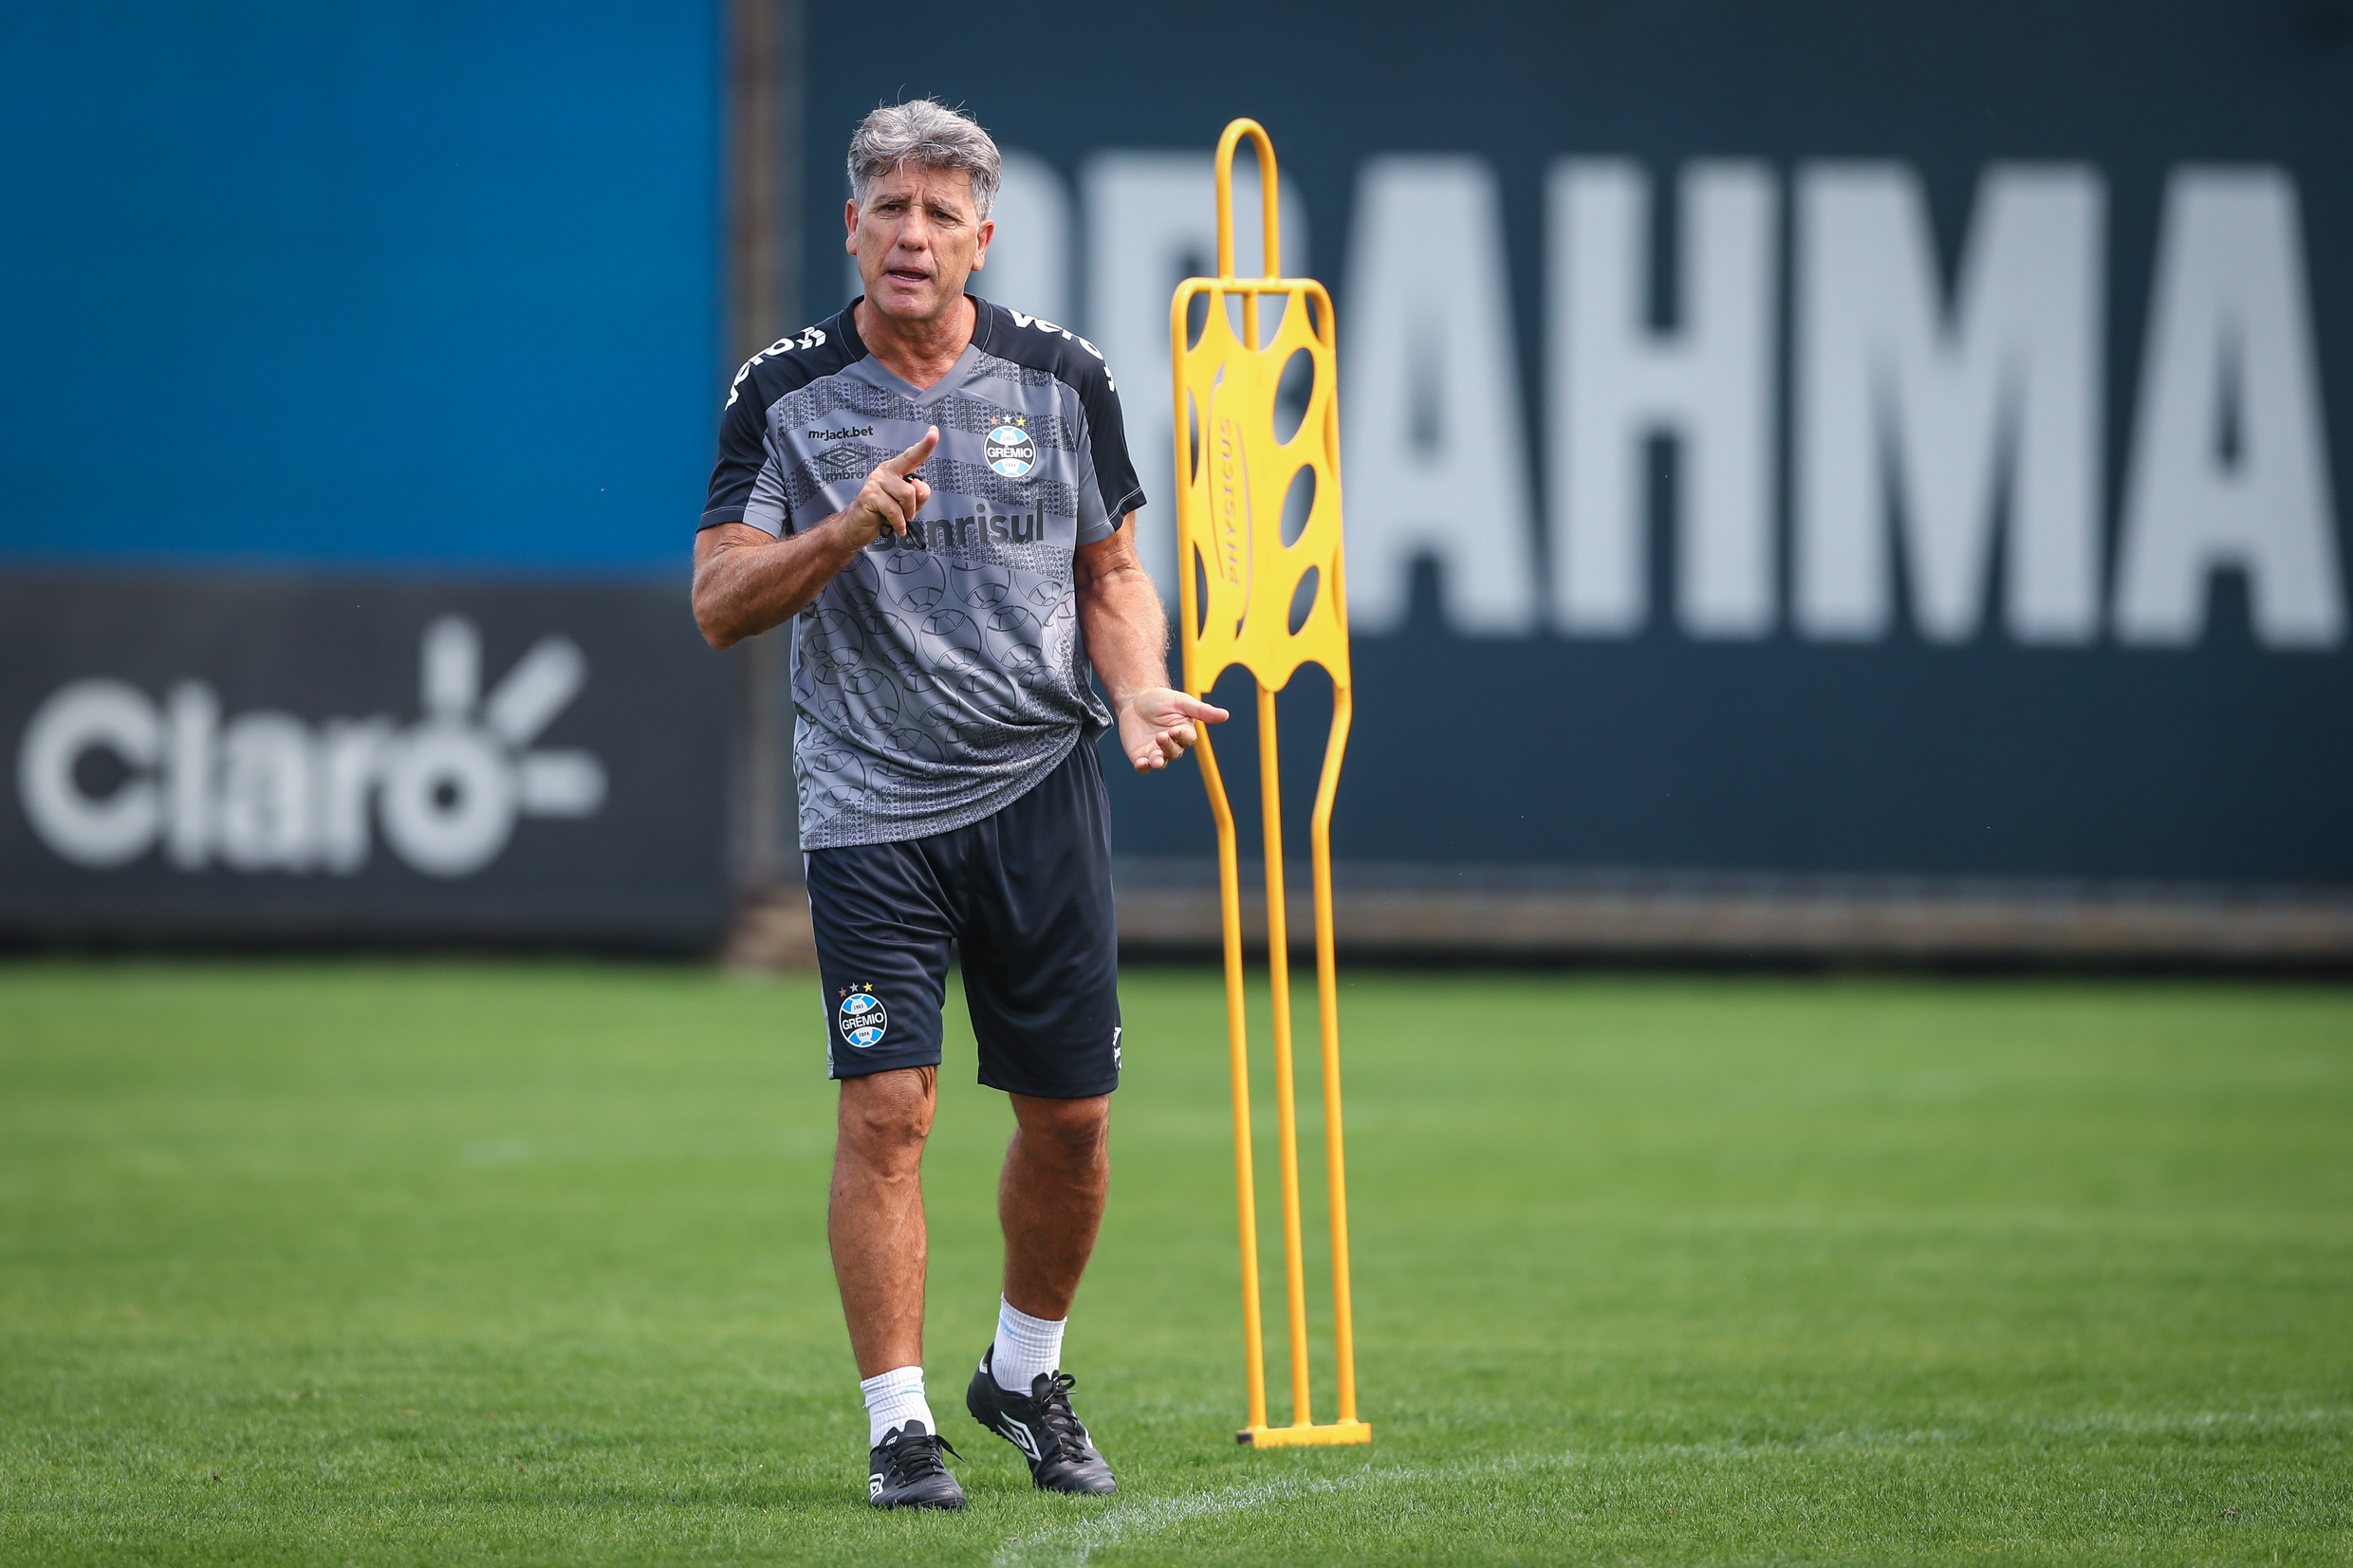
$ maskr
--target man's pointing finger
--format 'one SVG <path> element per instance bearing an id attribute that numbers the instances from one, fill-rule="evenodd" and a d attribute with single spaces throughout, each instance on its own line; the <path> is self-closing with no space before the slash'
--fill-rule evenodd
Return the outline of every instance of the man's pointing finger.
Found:
<path id="1" fill-rule="evenodd" d="M 938 442 L 939 434 L 936 426 L 928 428 L 925 435 L 895 457 L 888 460 L 882 465 L 885 470 L 895 475 L 903 476 L 910 473 L 927 460 Z"/>

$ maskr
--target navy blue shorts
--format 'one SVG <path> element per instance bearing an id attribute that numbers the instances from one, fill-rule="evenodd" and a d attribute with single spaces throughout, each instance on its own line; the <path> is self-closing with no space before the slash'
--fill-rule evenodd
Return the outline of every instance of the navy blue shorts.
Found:
<path id="1" fill-rule="evenodd" d="M 1095 747 L 1084 742 L 1033 789 L 981 821 L 922 839 L 808 852 L 806 876 L 824 987 L 830 1079 L 941 1062 L 941 1007 L 953 943 L 958 951 L 984 1085 L 1031 1097 L 1072 1098 L 1109 1093 L 1119 1085 L 1121 1031 L 1107 800 Z"/>

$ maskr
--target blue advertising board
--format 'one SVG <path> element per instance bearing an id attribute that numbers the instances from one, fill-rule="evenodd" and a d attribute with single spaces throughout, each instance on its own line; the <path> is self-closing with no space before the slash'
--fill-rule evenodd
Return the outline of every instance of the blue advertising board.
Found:
<path id="1" fill-rule="evenodd" d="M 710 394 L 718 375 L 720 29 L 715 3 L 308 6 L 259 0 L 205 6 L 117 1 L 0 7 L 0 290 L 9 324 L 0 341 L 0 559 L 241 567 L 278 565 L 675 573 L 710 451 Z"/>

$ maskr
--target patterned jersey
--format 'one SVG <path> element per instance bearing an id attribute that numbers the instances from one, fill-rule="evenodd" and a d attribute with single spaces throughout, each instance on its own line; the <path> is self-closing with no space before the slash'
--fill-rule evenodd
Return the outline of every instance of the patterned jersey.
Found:
<path id="1" fill-rule="evenodd" d="M 1073 550 L 1106 538 L 1144 499 L 1128 455 L 1115 387 L 1098 349 L 1059 325 L 977 300 L 973 341 L 936 385 L 918 390 L 876 360 L 857 335 L 854 304 L 832 320 L 777 341 L 739 371 L 721 419 L 719 450 L 701 526 L 742 521 L 780 537 L 843 510 L 876 466 L 938 427 L 941 441 L 917 474 L 933 490 L 904 539 L 887 532 L 839 574 L 793 621 L 792 677 L 801 846 L 809 850 L 898 840 L 952 830 L 994 813 L 1047 776 L 1079 742 L 1102 734 L 1112 718 L 1094 686 L 1073 600 Z"/>

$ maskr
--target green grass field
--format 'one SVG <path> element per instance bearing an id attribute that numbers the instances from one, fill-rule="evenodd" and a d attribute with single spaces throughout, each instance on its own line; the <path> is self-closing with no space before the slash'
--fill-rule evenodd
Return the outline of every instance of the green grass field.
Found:
<path id="1" fill-rule="evenodd" d="M 963 1415 L 959 1391 L 994 1321 L 993 1170 L 1010 1121 L 953 1037 L 932 1160 L 932 1387 L 973 1504 L 963 1516 L 877 1515 L 862 1505 L 864 1430 L 823 1242 L 832 1094 L 822 1079 L 812 981 L 746 984 L 696 969 L 572 966 L 19 964 L 0 968 L 0 1561 L 149 1563 L 1362 1562 L 2329 1562 L 2353 1560 L 2353 990 L 2288 987 L 1363 974 L 1343 993 L 1365 1449 L 1237 1450 L 1242 1385 L 1220 989 L 1206 971 L 1132 973 L 1111 1218 L 1069 1337 L 1081 1408 L 1123 1481 L 1108 1501 L 1035 1495 L 1015 1454 Z M 1328 1420 L 1328 1307 L 1318 1270 L 1319 1395 Z"/>

